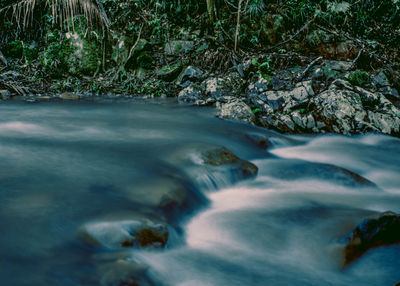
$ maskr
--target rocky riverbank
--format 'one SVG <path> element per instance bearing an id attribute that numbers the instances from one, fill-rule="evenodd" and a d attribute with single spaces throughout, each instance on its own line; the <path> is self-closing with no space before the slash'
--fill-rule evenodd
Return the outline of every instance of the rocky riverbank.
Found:
<path id="1" fill-rule="evenodd" d="M 317 59 L 317 63 L 312 66 L 294 67 L 274 72 L 265 73 L 260 66 L 259 61 L 249 59 L 232 67 L 228 72 L 217 75 L 193 66 L 184 68 L 180 65 L 168 72 L 157 72 L 165 87 L 158 87 L 162 90 L 170 89 L 170 93 L 162 96 L 175 97 L 178 102 L 202 106 L 214 106 L 218 110 L 217 117 L 224 119 L 242 121 L 286 133 L 303 134 L 319 133 L 358 134 L 368 132 L 382 133 L 394 136 L 400 136 L 400 95 L 390 78 L 389 72 L 383 69 L 370 72 L 354 70 L 352 61 L 338 61 Z M 35 94 L 30 88 L 25 93 L 22 87 L 18 88 L 24 96 L 16 96 L 15 87 L 29 81 L 23 74 L 13 71 L 7 71 L 0 74 L 0 99 L 5 100 L 23 100 L 29 103 L 56 100 L 117 100 L 141 97 L 150 98 L 156 94 L 129 95 L 116 93 L 96 94 L 89 92 L 67 92 L 55 93 L 50 90 Z"/>

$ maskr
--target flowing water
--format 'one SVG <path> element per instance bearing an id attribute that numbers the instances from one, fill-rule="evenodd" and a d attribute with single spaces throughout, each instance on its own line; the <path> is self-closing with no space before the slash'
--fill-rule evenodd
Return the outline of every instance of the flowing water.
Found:
<path id="1" fill-rule="evenodd" d="M 344 269 L 342 253 L 345 237 L 363 218 L 388 210 L 400 213 L 400 139 L 379 135 L 349 136 L 305 136 L 281 135 L 248 125 L 215 119 L 212 109 L 200 109 L 167 103 L 135 102 L 130 103 L 42 103 L 35 105 L 9 103 L 0 105 L 0 285 L 119 285 L 118 276 L 121 271 L 118 267 L 107 267 L 113 259 L 143 263 L 149 267 L 148 276 L 157 282 L 143 282 L 143 285 L 199 286 L 276 285 L 392 285 L 400 281 L 400 245 L 377 248 Z M 166 249 L 107 250 L 90 247 L 79 239 L 79 230 L 84 224 L 100 221 L 163 217 L 154 206 L 156 191 L 179 181 L 183 181 L 192 194 L 191 203 L 179 215 L 166 213 L 166 220 L 175 230 Z M 184 158 L 196 160 L 193 148 L 205 144 L 224 145 L 240 157 L 251 161 L 260 168 L 256 179 L 236 182 L 222 173 L 212 174 L 193 168 Z M 253 135 L 268 137 L 270 147 L 266 151 L 251 139 Z M 104 278 L 105 273 L 115 278 L 114 282 Z"/>

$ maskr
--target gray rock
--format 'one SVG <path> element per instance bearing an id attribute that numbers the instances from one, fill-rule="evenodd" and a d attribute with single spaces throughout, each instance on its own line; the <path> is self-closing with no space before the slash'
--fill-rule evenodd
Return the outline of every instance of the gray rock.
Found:
<path id="1" fill-rule="evenodd" d="M 11 93 L 7 90 L 0 90 L 0 99 L 3 100 L 9 100 L 11 95 Z"/>
<path id="2" fill-rule="evenodd" d="M 263 102 L 264 103 L 270 107 L 274 112 L 279 110 L 283 106 L 286 101 L 287 95 L 285 92 L 273 91 L 268 91 L 263 93 L 258 96 Z"/>
<path id="3" fill-rule="evenodd" d="M 232 120 L 242 121 L 247 123 L 251 123 L 254 122 L 255 117 L 251 109 L 248 105 L 241 101 L 238 100 L 233 102 L 227 103 L 217 103 L 217 107 L 219 110 L 219 112 L 217 116 L 220 118 Z"/>
<path id="4" fill-rule="evenodd" d="M 222 78 L 216 78 L 212 77 L 207 79 L 201 84 L 205 87 L 204 88 L 206 96 L 211 97 L 212 97 L 218 100 L 219 98 L 229 94 L 229 93 L 226 86 L 225 80 Z"/>
<path id="5" fill-rule="evenodd" d="M 193 66 L 188 66 L 179 76 L 177 82 L 177 84 L 182 86 L 184 84 L 188 82 L 195 82 L 201 80 L 202 76 L 203 78 L 203 73 L 200 69 Z"/>
<path id="6" fill-rule="evenodd" d="M 166 44 L 164 50 L 166 55 L 169 56 L 178 55 L 182 53 L 186 53 L 190 51 L 194 48 L 194 43 L 193 41 L 189 41 L 175 40 L 177 41 L 172 41 Z"/>
<path id="7" fill-rule="evenodd" d="M 315 126 L 315 121 L 313 116 L 311 115 L 313 114 L 309 114 L 307 117 L 307 128 L 309 129 L 313 129 Z"/>
<path id="8" fill-rule="evenodd" d="M 303 81 L 305 82 L 301 82 L 296 85 L 295 89 L 289 92 L 292 98 L 298 102 L 301 103 L 305 102 L 310 97 L 314 96 L 314 90 L 313 92 L 311 81 Z"/>
<path id="9" fill-rule="evenodd" d="M 193 84 L 190 85 L 179 92 L 178 97 L 178 101 L 180 102 L 195 103 L 195 102 L 203 99 L 202 91 L 201 90 L 197 85 Z"/>
<path id="10" fill-rule="evenodd" d="M 341 61 L 331 60 L 327 60 L 323 62 L 325 66 L 326 66 L 333 70 L 341 72 L 345 72 L 349 70 L 352 66 L 352 61 Z"/>
<path id="11" fill-rule="evenodd" d="M 375 87 L 379 89 L 380 88 L 390 86 L 390 84 L 389 80 L 386 75 L 384 71 L 380 71 L 379 73 L 372 77 L 372 81 Z"/>
<path id="12" fill-rule="evenodd" d="M 294 123 L 288 115 L 282 115 L 281 117 L 280 115 L 280 120 L 282 124 L 288 128 L 289 128 L 290 131 L 295 131 L 295 127 Z"/>
<path id="13" fill-rule="evenodd" d="M 269 90 L 270 82 L 262 77 L 260 76 L 256 82 L 255 83 L 251 83 L 248 87 L 248 93 L 252 93 L 259 94 Z"/>
<path id="14" fill-rule="evenodd" d="M 301 128 L 303 129 L 307 126 L 304 124 L 304 120 L 299 111 L 295 111 L 291 113 L 291 116 L 294 123 Z"/>
<path id="15" fill-rule="evenodd" d="M 400 112 L 397 117 L 392 115 L 379 113 L 377 112 L 368 111 L 368 114 L 369 122 L 381 132 L 384 133 L 388 134 L 399 133 L 400 131 Z"/>

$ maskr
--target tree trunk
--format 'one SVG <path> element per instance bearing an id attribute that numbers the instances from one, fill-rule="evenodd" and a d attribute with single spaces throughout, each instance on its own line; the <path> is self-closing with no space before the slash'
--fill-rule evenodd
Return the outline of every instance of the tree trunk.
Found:
<path id="1" fill-rule="evenodd" d="M 242 4 L 242 0 L 239 0 L 237 15 L 237 20 L 235 36 L 234 51 L 236 54 L 238 45 L 239 40 L 240 24 L 241 8 Z"/>
<path id="2" fill-rule="evenodd" d="M 207 10 L 209 15 L 209 19 L 212 24 L 214 21 L 214 13 L 215 15 L 214 8 L 214 1 L 212 0 L 206 0 L 207 4 Z"/>

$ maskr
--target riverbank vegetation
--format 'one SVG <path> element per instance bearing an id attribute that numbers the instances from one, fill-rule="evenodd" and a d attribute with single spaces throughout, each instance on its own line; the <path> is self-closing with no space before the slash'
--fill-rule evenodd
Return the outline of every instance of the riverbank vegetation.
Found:
<path id="1" fill-rule="evenodd" d="M 10 0 L 1 2 L 0 34 L 3 57 L 10 65 L 24 70 L 35 84 L 58 91 L 125 92 L 139 94 L 173 92 L 173 86 L 159 82 L 157 74 L 180 68 L 185 65 L 192 64 L 212 72 L 224 72 L 245 57 L 269 59 L 272 52 L 287 56 L 288 65 L 295 54 L 307 56 L 318 55 L 330 59 L 344 59 L 357 60 L 356 64 L 361 68 L 369 69 L 390 63 L 395 71 L 400 61 L 398 50 L 400 43 L 400 2 L 395 0 L 329 1 L 324 0 L 304 1 L 300 0 L 280 1 L 246 0 L 192 1 L 130 0 L 66 1 Z"/>

